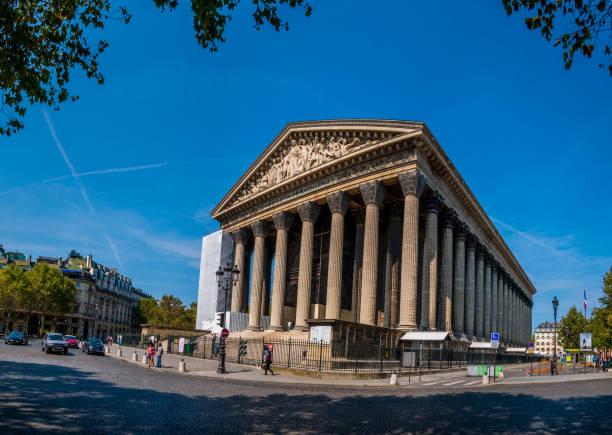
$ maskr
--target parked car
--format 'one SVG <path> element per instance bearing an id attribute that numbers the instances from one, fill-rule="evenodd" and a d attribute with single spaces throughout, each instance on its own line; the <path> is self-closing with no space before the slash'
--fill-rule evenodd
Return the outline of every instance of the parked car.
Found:
<path id="1" fill-rule="evenodd" d="M 19 331 L 13 331 L 6 335 L 4 340 L 6 345 L 7 344 L 28 344 L 28 337 L 23 332 Z"/>
<path id="2" fill-rule="evenodd" d="M 66 335 L 64 336 L 69 348 L 78 348 L 78 345 L 79 341 L 77 338 L 77 337 L 70 335 Z"/>
<path id="3" fill-rule="evenodd" d="M 96 354 L 100 354 L 104 355 L 104 346 L 101 340 L 97 338 L 89 338 L 87 342 L 83 342 L 81 346 L 82 352 L 87 352 L 87 354 L 93 353 Z"/>
<path id="4" fill-rule="evenodd" d="M 63 335 L 58 333 L 46 333 L 43 338 L 42 343 L 42 348 L 41 350 L 47 353 L 54 352 L 63 352 L 65 356 L 68 352 L 68 344 Z"/>

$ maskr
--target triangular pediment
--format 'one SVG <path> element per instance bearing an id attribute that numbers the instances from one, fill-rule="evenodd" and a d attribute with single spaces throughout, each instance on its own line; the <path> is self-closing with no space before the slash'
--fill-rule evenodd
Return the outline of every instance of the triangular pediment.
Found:
<path id="1" fill-rule="evenodd" d="M 212 212 L 213 218 L 239 204 L 264 194 L 280 186 L 310 174 L 332 163 L 403 135 L 411 134 L 422 129 L 423 123 L 403 121 L 357 120 L 323 121 L 295 123 L 288 124 L 233 187 Z"/>

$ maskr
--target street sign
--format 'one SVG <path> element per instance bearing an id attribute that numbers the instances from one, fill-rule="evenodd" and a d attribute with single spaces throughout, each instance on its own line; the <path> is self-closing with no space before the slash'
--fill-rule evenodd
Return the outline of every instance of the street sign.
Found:
<path id="1" fill-rule="evenodd" d="M 229 330 L 227 328 L 223 328 L 221 332 L 221 337 L 225 339 L 226 338 L 229 336 Z"/>
<path id="2" fill-rule="evenodd" d="M 494 332 L 496 333 L 491 333 L 491 348 L 494 349 L 498 349 L 499 347 L 499 333 L 498 333 Z"/>
<path id="3" fill-rule="evenodd" d="M 533 342 L 529 342 L 529 348 L 533 348 L 534 347 L 534 343 Z"/>

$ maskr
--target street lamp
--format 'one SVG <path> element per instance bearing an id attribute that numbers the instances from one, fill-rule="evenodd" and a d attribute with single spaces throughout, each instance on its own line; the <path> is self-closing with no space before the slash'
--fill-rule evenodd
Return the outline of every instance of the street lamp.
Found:
<path id="1" fill-rule="evenodd" d="M 226 320 L 225 316 L 227 311 L 227 302 L 228 292 L 233 286 L 237 284 L 240 272 L 236 264 L 233 269 L 228 262 L 224 268 L 220 266 L 216 273 L 218 288 L 224 291 L 224 308 L 219 326 L 226 329 Z M 225 360 L 226 352 L 225 339 L 221 334 L 220 342 L 219 365 L 217 369 L 217 373 L 222 374 L 226 373 L 225 366 Z"/>
<path id="2" fill-rule="evenodd" d="M 559 302 L 556 296 L 555 295 L 552 301 L 552 302 L 554 313 L 554 326 L 553 355 L 553 359 L 555 366 L 555 370 L 556 368 L 557 352 L 557 324 L 556 319 Z M 554 372 L 551 367 L 551 371 L 553 375 L 555 373 Z"/>

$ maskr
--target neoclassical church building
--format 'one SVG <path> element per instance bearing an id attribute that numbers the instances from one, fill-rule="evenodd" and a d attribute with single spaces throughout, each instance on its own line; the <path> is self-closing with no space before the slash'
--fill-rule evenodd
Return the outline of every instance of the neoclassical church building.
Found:
<path id="1" fill-rule="evenodd" d="M 499 332 L 501 341 L 507 345 L 525 345 L 531 336 L 532 296 L 536 291 L 530 280 L 461 176 L 423 122 L 380 120 L 327 120 L 289 123 L 227 193 L 210 214 L 220 223 L 221 240 L 229 240 L 231 261 L 242 272 L 228 299 L 227 311 L 242 314 L 250 331 L 286 331 L 290 323 L 293 330 L 307 331 L 315 325 L 334 323 L 401 333 L 405 331 L 449 331 L 454 338 L 465 340 L 488 340 L 491 332 Z M 215 280 L 214 270 L 212 276 L 200 277 L 202 288 L 202 280 Z M 223 309 L 215 298 L 218 312 Z"/>

